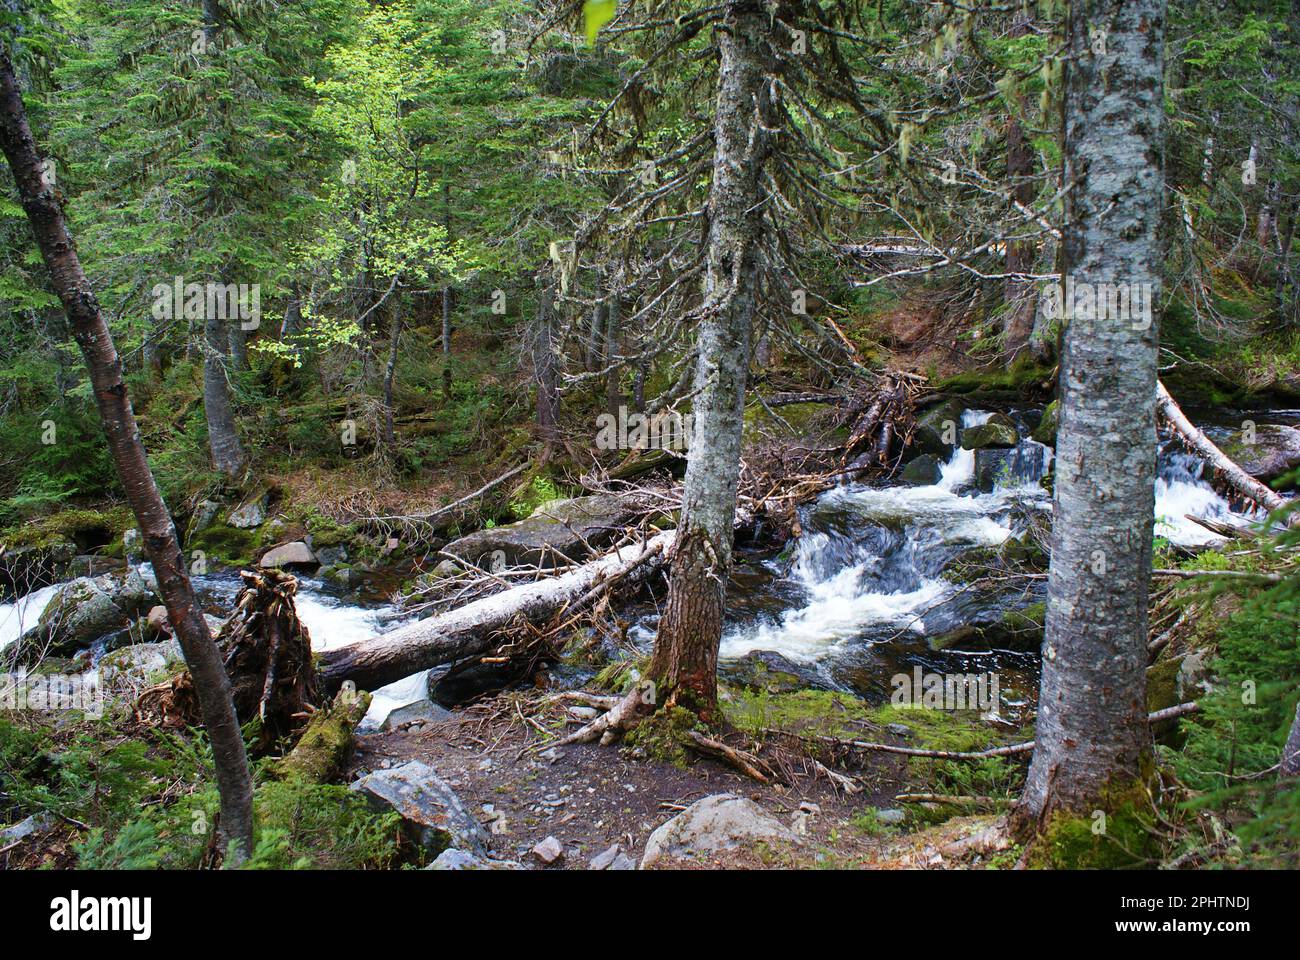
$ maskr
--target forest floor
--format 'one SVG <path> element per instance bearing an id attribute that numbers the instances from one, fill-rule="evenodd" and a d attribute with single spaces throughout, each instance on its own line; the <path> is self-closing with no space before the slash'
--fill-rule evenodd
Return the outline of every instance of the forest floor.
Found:
<path id="1" fill-rule="evenodd" d="M 401 730 L 359 736 L 350 775 L 418 760 L 431 766 L 456 792 L 472 814 L 491 828 L 493 856 L 533 868 L 544 867 L 530 851 L 549 836 L 559 841 L 565 853 L 548 869 L 589 869 L 590 860 L 615 845 L 634 862 L 640 858 L 651 832 L 692 804 L 710 795 L 727 794 L 747 798 L 798 835 L 798 843 L 755 843 L 675 861 L 672 866 L 691 869 L 888 868 L 970 866 L 970 857 L 942 856 L 943 845 L 978 832 L 985 820 L 964 818 L 933 829 L 923 822 L 895 823 L 880 819 L 881 811 L 898 812 L 897 794 L 929 789 L 900 756 L 871 754 L 851 771 L 856 793 L 846 792 L 821 773 L 811 759 L 764 743 L 759 749 L 766 760 L 778 763 L 787 783 L 762 783 L 712 759 L 690 756 L 675 761 L 646 755 L 644 750 L 621 745 L 574 744 L 554 748 L 559 735 L 527 713 L 526 698 L 514 693 L 484 700 L 443 720 Z M 755 750 L 753 739 L 733 730 L 727 740 L 734 746 Z"/>

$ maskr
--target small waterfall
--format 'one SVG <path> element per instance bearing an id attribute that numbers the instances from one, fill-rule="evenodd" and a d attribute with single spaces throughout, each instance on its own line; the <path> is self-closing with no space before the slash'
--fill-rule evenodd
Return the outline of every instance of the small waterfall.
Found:
<path id="1" fill-rule="evenodd" d="M 19 638 L 23 632 L 35 625 L 59 588 L 58 584 L 35 590 L 12 602 L 0 604 L 0 650 Z"/>
<path id="2" fill-rule="evenodd" d="M 1203 479 L 1204 463 L 1198 458 L 1179 449 L 1175 442 L 1169 441 L 1161 444 L 1155 488 L 1156 535 L 1180 546 L 1202 545 L 1223 539 L 1185 517 L 1190 514 L 1207 519 L 1231 521 L 1241 524 L 1263 518 L 1257 511 L 1238 512 Z"/>
<path id="3" fill-rule="evenodd" d="M 773 574 L 798 588 L 799 597 L 790 608 L 732 624 L 724 634 L 721 656 L 735 658 L 757 650 L 772 650 L 796 661 L 810 663 L 889 639 L 945 630 L 960 624 L 972 601 L 941 573 L 958 556 L 975 548 L 996 546 L 1023 530 L 1027 511 L 1051 510 L 1051 498 L 1040 482 L 1052 464 L 1053 449 L 1024 437 L 1013 450 L 953 451 L 935 486 L 874 488 L 851 483 L 829 491 L 803 515 L 803 535 L 793 543 L 789 561 L 770 563 Z M 1183 515 L 1246 520 L 1251 516 L 1238 513 L 1203 480 L 1201 461 L 1166 444 L 1160 449 L 1156 499 L 1156 534 L 1180 545 L 1202 544 L 1219 539 Z M 962 428 L 985 424 L 993 414 L 968 409 L 962 416 Z M 975 484 L 985 473 L 985 464 L 994 469 L 983 493 Z"/>

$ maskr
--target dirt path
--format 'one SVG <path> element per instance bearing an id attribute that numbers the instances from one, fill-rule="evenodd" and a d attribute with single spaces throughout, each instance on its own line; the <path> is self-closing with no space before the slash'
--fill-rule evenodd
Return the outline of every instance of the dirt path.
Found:
<path id="1" fill-rule="evenodd" d="M 798 773 L 790 786 L 762 784 L 712 760 L 696 759 L 683 766 L 631 755 L 625 746 L 574 745 L 547 750 L 551 735 L 544 736 L 504 697 L 481 703 L 438 724 L 360 737 L 353 763 L 354 770 L 373 770 L 419 759 L 433 767 L 491 832 L 494 855 L 533 867 L 542 865 L 529 851 L 550 835 L 563 843 L 564 855 L 551 869 L 587 869 L 589 859 L 616 844 L 634 860 L 639 859 L 650 832 L 690 804 L 712 794 L 731 793 L 750 798 L 772 816 L 803 834 L 803 844 L 790 850 L 728 853 L 699 866 L 860 866 L 875 858 L 898 829 L 877 824 L 869 809 L 894 807 L 893 797 L 904 788 L 905 765 L 887 762 L 879 770 L 855 772 L 863 779 L 863 791 L 847 797 L 816 772 Z"/>

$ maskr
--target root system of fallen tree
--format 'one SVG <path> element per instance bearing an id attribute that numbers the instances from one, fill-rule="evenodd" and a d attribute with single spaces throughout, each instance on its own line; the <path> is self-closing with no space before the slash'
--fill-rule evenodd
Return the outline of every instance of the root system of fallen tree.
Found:
<path id="1" fill-rule="evenodd" d="M 245 583 L 237 595 L 235 609 L 217 639 L 231 687 L 238 720 L 243 724 L 256 718 L 261 729 L 260 748 L 299 729 L 326 700 L 315 669 L 309 633 L 297 616 L 294 600 L 298 580 L 274 569 L 239 574 Z M 144 691 L 136 703 L 136 719 L 174 729 L 202 724 L 189 673 L 183 673 Z"/>

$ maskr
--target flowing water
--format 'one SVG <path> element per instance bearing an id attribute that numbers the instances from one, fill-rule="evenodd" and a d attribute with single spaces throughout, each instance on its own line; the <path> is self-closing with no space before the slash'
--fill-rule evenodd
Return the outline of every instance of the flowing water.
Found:
<path id="1" fill-rule="evenodd" d="M 728 621 L 720 649 L 724 664 L 760 650 L 780 654 L 811 683 L 880 699 L 889 693 L 889 677 L 916 667 L 947 673 L 997 670 L 1002 677 L 1003 708 L 1029 704 L 1036 686 L 1037 655 L 1004 651 L 931 650 L 927 638 L 966 624 L 996 621 L 1008 610 L 1043 599 L 1043 580 L 1010 583 L 1003 589 L 972 590 L 943 576 L 955 561 L 1024 534 L 1036 516 L 1051 512 L 1051 499 L 1040 483 L 1051 462 L 1051 449 L 1024 438 L 1014 450 L 991 455 L 995 469 L 977 472 L 976 453 L 958 448 L 942 466 L 938 483 L 926 486 L 874 486 L 852 482 L 828 491 L 801 511 L 802 534 L 778 553 L 739 550 L 729 597 Z M 1156 536 L 1189 548 L 1220 539 L 1184 515 L 1246 523 L 1258 515 L 1234 508 L 1204 480 L 1200 461 L 1165 442 L 1160 447 L 1156 493 Z M 318 650 L 341 646 L 395 627 L 401 613 L 390 604 L 347 599 L 321 580 L 302 578 L 297 608 Z M 58 587 L 45 587 L 0 608 L 0 649 L 36 622 Z M 208 613 L 227 616 L 240 583 L 234 572 L 196 578 L 196 589 Z M 377 722 L 393 707 L 426 696 L 423 672 L 376 692 L 367 723 Z M 657 610 L 647 605 L 634 622 L 633 637 L 648 646 L 657 624 Z M 962 426 L 984 423 L 988 412 L 966 411 Z M 1024 434 L 1028 411 L 1010 411 Z"/>

